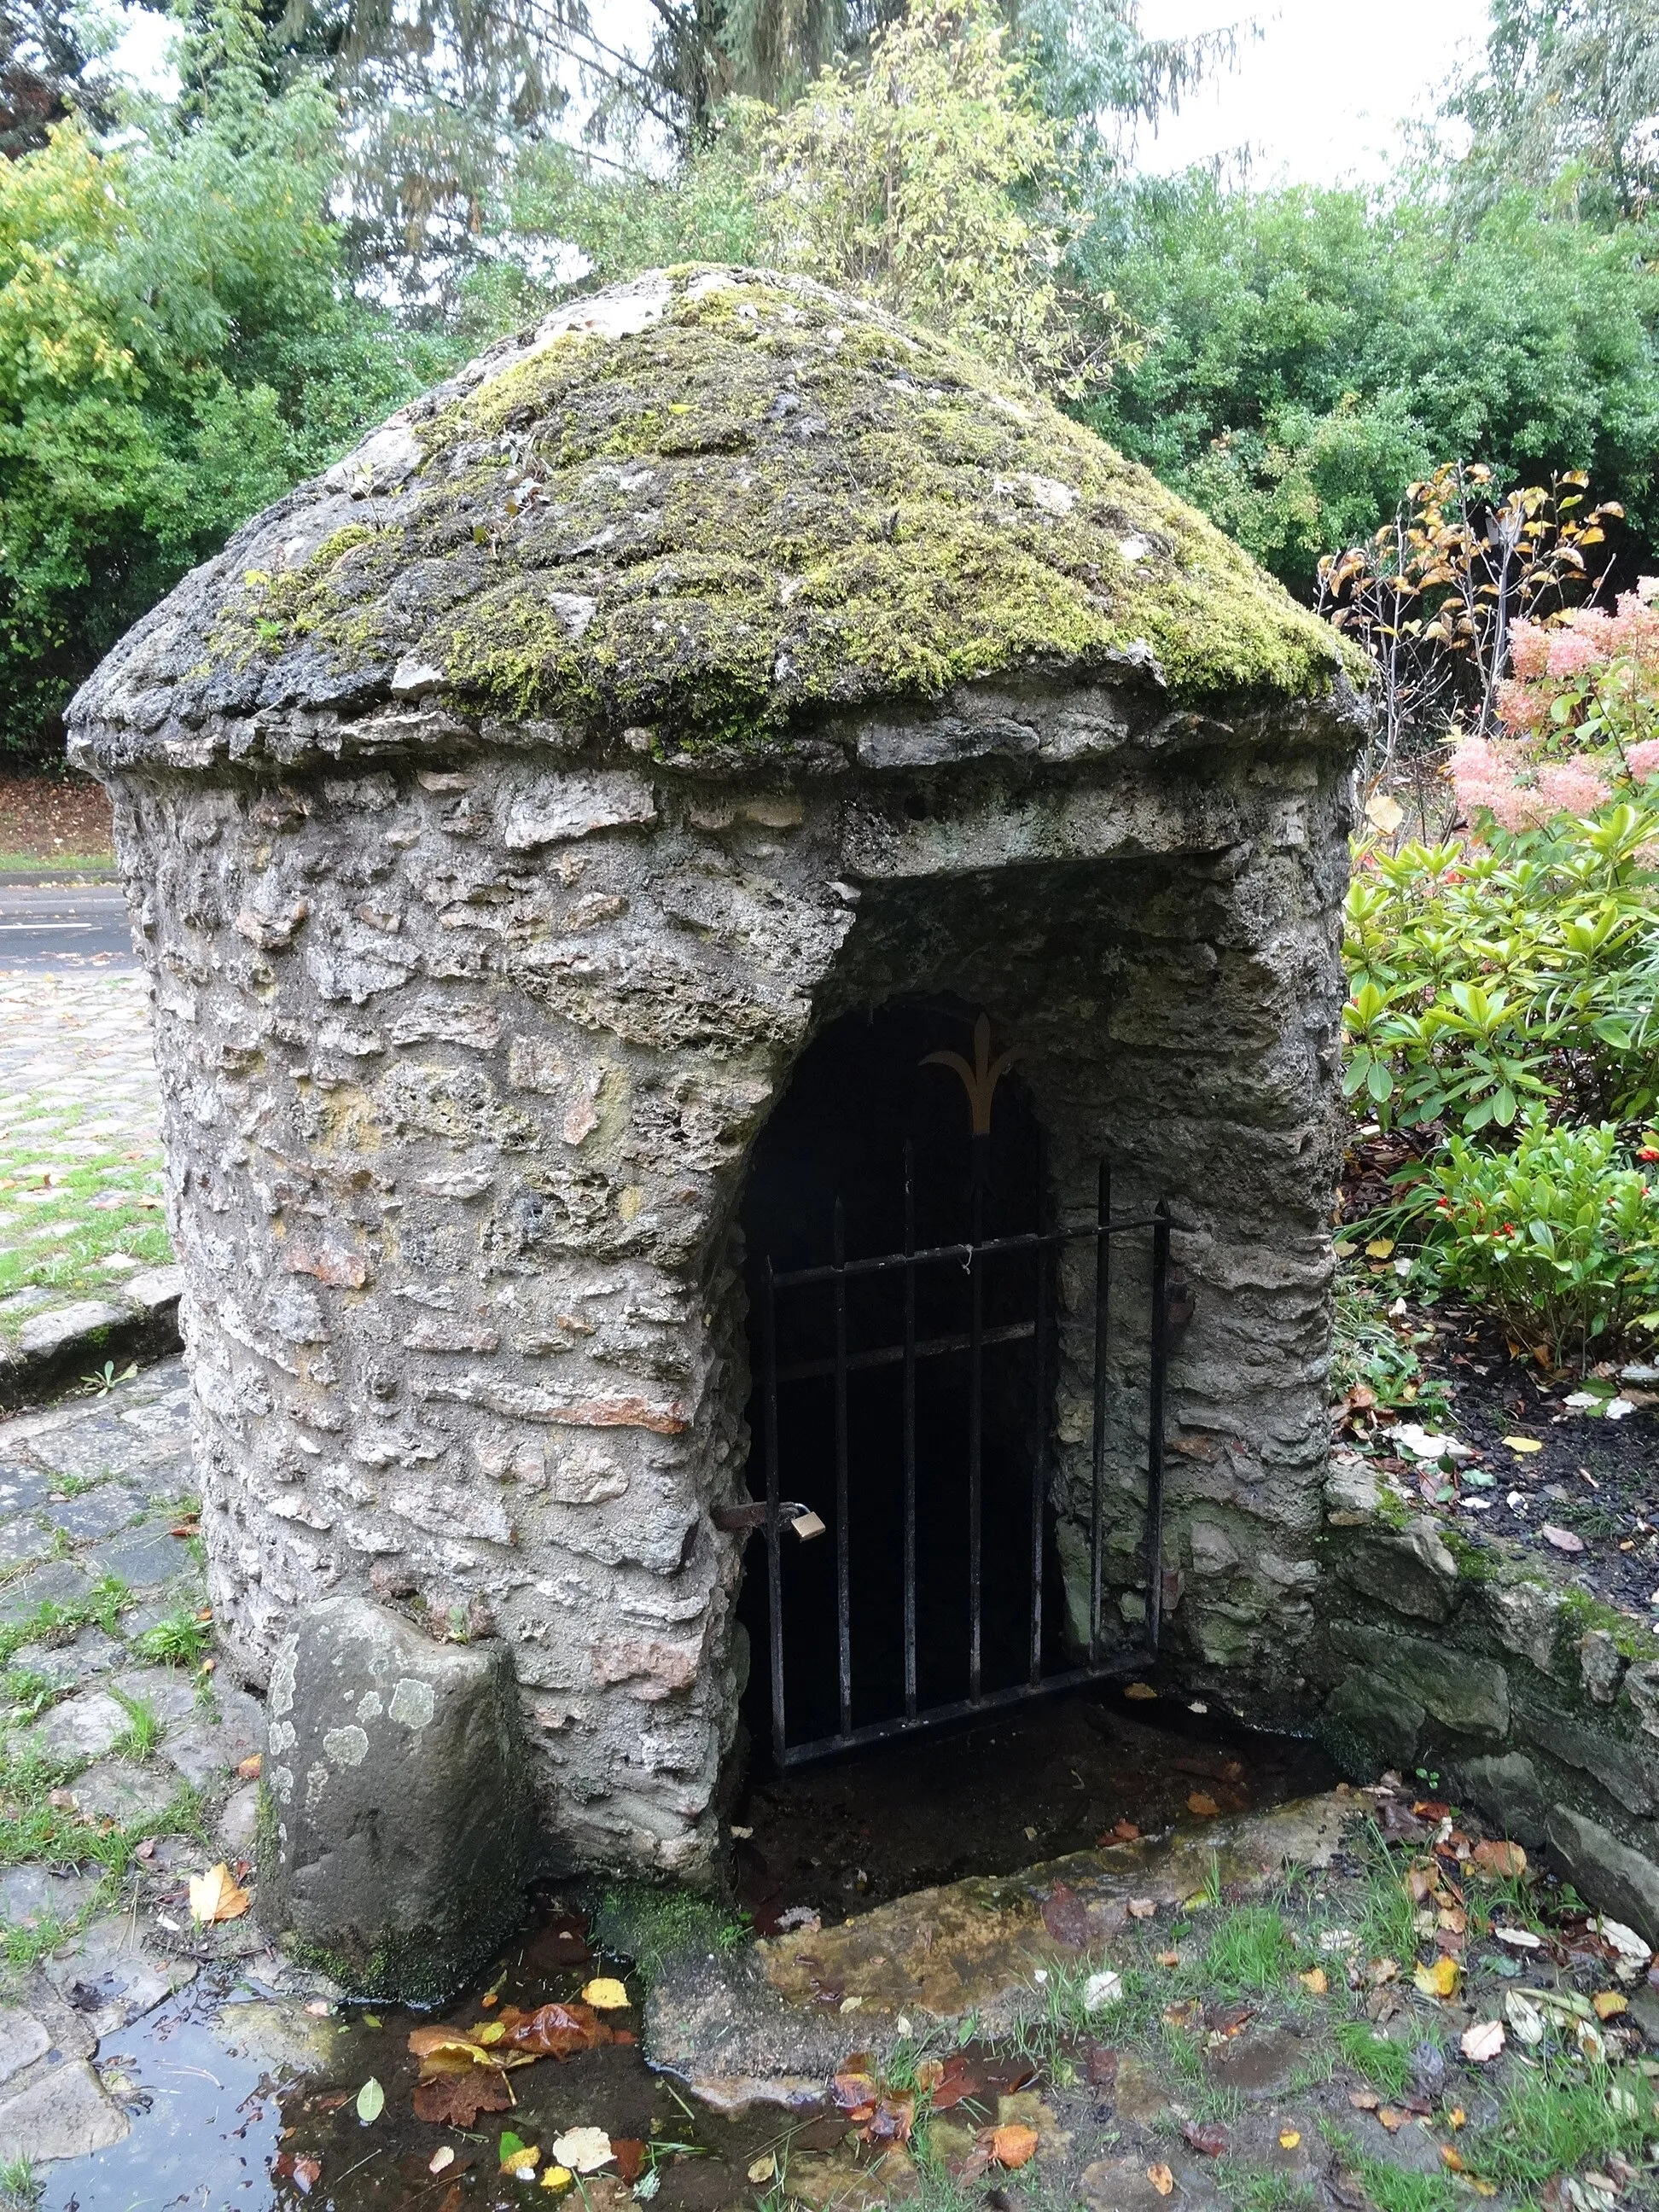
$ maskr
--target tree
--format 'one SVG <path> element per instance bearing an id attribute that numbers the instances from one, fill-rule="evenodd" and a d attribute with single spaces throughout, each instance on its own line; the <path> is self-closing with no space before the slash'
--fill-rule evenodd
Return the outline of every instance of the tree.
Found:
<path id="1" fill-rule="evenodd" d="M 1452 93 L 1446 112 L 1468 123 L 1474 140 L 1458 176 L 1465 197 L 1484 204 L 1516 185 L 1537 191 L 1568 184 L 1578 212 L 1599 220 L 1630 219 L 1646 210 L 1659 184 L 1659 0 L 1494 0 L 1485 64 Z"/>

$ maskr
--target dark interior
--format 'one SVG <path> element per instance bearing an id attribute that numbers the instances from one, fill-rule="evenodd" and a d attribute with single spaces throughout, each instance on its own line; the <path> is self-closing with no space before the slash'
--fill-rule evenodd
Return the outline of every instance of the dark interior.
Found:
<path id="1" fill-rule="evenodd" d="M 1043 1226 L 1042 1134 L 1015 1063 L 995 1086 L 988 1137 L 972 1136 L 969 1092 L 957 1072 L 925 1060 L 941 1049 L 974 1063 L 976 1007 L 935 1000 L 891 1003 L 835 1022 L 812 1044 L 756 1147 L 744 1208 L 755 1393 L 750 1403 L 750 1492 L 765 1495 L 763 1362 L 766 1260 L 780 1273 L 828 1262 L 835 1251 L 836 1202 L 848 1258 L 902 1253 L 907 1240 L 906 1153 L 911 1161 L 913 1243 L 917 1250 L 966 1241 L 976 1219 L 987 1238 Z M 783 1534 L 781 1614 L 788 1744 L 817 1741 L 839 1725 L 834 1288 L 781 1285 L 775 1296 L 780 1492 L 821 1516 L 826 1533 L 807 1542 Z M 1033 1472 L 1053 1383 L 1038 1384 L 1038 1255 L 1021 1252 L 981 1264 L 981 1685 L 988 1692 L 1023 1681 L 1030 1672 L 1034 1540 Z M 853 1725 L 859 1729 L 904 1713 L 903 1364 L 896 1361 L 848 1370 L 847 1443 Z M 965 1698 L 969 1687 L 969 1358 L 966 1348 L 919 1358 L 915 1371 L 917 1703 L 924 1710 Z M 744 1717 L 763 1765 L 772 1723 L 765 1547 L 759 1537 L 750 1545 L 740 1607 L 754 1650 Z M 904 1270 L 849 1281 L 845 1327 L 848 1357 L 904 1342 Z M 971 1289 L 967 1267 L 958 1258 L 916 1269 L 917 1343 L 969 1337 Z M 1060 1594 L 1049 1507 L 1039 1495 L 1036 1508 L 1044 1669 L 1060 1663 Z M 1053 1378 L 1052 1344 L 1044 1344 L 1041 1374 Z M 1018 1041 L 993 1032 L 993 1054 Z"/>

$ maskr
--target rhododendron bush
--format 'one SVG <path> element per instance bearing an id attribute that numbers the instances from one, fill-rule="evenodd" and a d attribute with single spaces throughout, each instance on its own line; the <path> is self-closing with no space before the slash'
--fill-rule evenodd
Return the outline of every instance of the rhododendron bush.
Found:
<path id="1" fill-rule="evenodd" d="M 1659 890 L 1649 859 L 1659 848 L 1659 788 L 1583 817 L 1562 814 L 1543 828 L 1515 832 L 1489 823 L 1486 840 L 1408 844 L 1393 856 L 1376 850 L 1359 854 L 1347 900 L 1346 953 L 1350 973 L 1345 1091 L 1365 1103 L 1383 1124 L 1408 1127 L 1442 1120 L 1500 1137 L 1530 1101 L 1549 1102 L 1560 1119 L 1645 1118 L 1659 1102 Z"/>

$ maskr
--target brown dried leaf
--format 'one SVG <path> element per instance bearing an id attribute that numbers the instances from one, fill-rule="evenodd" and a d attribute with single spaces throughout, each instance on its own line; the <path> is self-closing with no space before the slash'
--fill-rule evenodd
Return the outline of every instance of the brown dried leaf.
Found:
<path id="1" fill-rule="evenodd" d="M 623 2181 L 630 2185 L 639 2179 L 645 2164 L 646 2144 L 643 2139 L 620 2138 L 611 2137 L 611 2150 L 617 2173 Z"/>
<path id="2" fill-rule="evenodd" d="M 1173 2173 L 1167 2163 L 1160 2162 L 1149 2166 L 1146 2170 L 1147 2179 L 1160 2197 L 1167 2197 L 1172 2193 L 1175 2185 Z"/>
<path id="3" fill-rule="evenodd" d="M 1525 1851 L 1519 1844 L 1509 1840 L 1484 1839 L 1474 1845 L 1469 1863 L 1475 1871 L 1491 1879 L 1517 1879 L 1525 1876 L 1528 1863 Z"/>
<path id="4" fill-rule="evenodd" d="M 240 1917 L 247 1911 L 251 1900 L 249 1893 L 237 1885 L 227 1864 L 222 1862 L 202 1875 L 189 1877 L 189 1903 L 192 1918 L 201 1925 L 228 1921 Z"/>
<path id="5" fill-rule="evenodd" d="M 1182 2124 L 1182 2135 L 1190 2148 L 1206 2156 L 1214 2158 L 1224 2155 L 1230 2148 L 1230 2140 L 1224 2129 L 1218 2124 L 1202 2124 L 1188 2121 Z"/>
<path id="6" fill-rule="evenodd" d="M 1376 2111 L 1376 2118 L 1386 2130 L 1391 2133 L 1398 2132 L 1404 2122 L 1405 2114 L 1389 2106 L 1379 2106 Z"/>
<path id="7" fill-rule="evenodd" d="M 1067 1949 L 1079 1950 L 1086 1947 L 1091 1931 L 1086 1904 L 1066 1883 L 1057 1882 L 1042 1904 L 1042 1916 L 1046 1930 L 1056 1943 Z"/>
<path id="8" fill-rule="evenodd" d="M 589 2005 L 573 2001 L 548 2002 L 526 2016 L 511 2007 L 502 2010 L 503 2044 L 516 2051 L 565 2060 L 577 2052 L 614 2041 L 614 2033 Z"/>
<path id="9" fill-rule="evenodd" d="M 1378 2109 L 1381 2100 L 1376 2092 L 1370 2089 L 1361 2089 L 1349 2092 L 1348 2100 L 1350 2106 L 1358 2110 L 1373 2112 Z"/>
<path id="10" fill-rule="evenodd" d="M 976 2141 L 986 2150 L 991 2163 L 1010 2169 L 1023 2167 L 1035 2155 L 1039 2142 L 1038 2130 L 1034 2127 L 1024 2123 L 1012 2123 L 981 2131 Z"/>
<path id="11" fill-rule="evenodd" d="M 1216 1818 L 1221 1809 L 1213 1796 L 1201 1791 L 1194 1791 L 1189 1794 L 1187 1802 L 1188 1811 L 1195 1816 L 1201 1818 Z"/>
<path id="12" fill-rule="evenodd" d="M 428 2123 L 470 2129 L 476 2124 L 479 2113 L 507 2111 L 514 2102 L 504 2073 L 492 2067 L 487 2070 L 470 2069 L 466 2074 L 446 2073 L 425 2076 L 417 2082 L 414 2094 L 415 2116 Z"/>
<path id="13" fill-rule="evenodd" d="M 1091 2086 L 1109 2090 L 1115 2087 L 1119 2067 L 1119 2054 L 1116 2049 L 1095 2043 L 1086 2045 L 1085 2059 L 1085 2076 Z"/>

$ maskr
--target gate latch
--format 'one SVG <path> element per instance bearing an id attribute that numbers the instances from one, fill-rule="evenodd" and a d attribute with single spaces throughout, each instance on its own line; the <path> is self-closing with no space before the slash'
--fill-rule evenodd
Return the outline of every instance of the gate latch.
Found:
<path id="1" fill-rule="evenodd" d="M 712 1516 L 715 1528 L 722 1533 L 747 1535 L 765 1527 L 768 1510 L 766 1500 L 750 1499 L 739 1504 L 716 1509 Z M 815 1511 L 800 1501 L 779 1501 L 779 1521 L 791 1528 L 799 1540 L 805 1541 L 825 1533 L 827 1525 Z"/>

